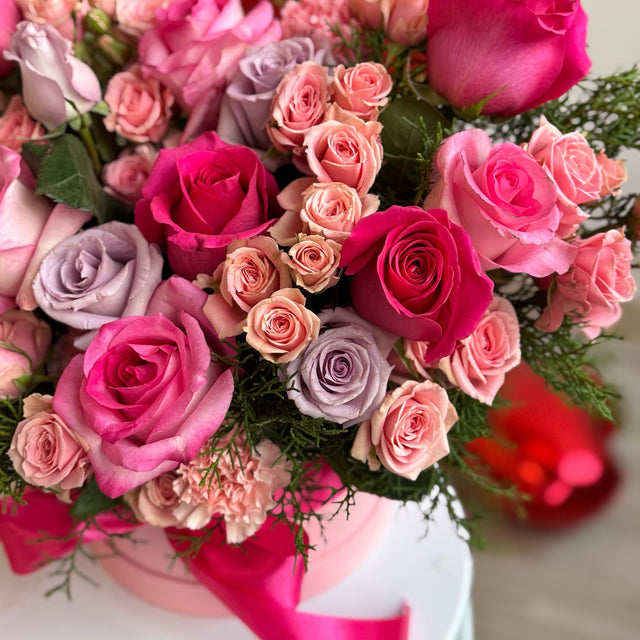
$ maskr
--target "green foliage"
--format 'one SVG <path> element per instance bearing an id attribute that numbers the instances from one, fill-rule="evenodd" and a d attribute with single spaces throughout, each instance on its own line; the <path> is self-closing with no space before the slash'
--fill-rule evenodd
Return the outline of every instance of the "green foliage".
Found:
<path id="1" fill-rule="evenodd" d="M 102 493 L 98 487 L 95 477 L 92 476 L 74 502 L 70 510 L 70 514 L 78 521 L 87 520 L 101 513 L 115 508 L 120 502 L 112 499 Z"/>
<path id="2" fill-rule="evenodd" d="M 16 426 L 22 418 L 22 403 L 20 398 L 13 400 L 6 398 L 0 398 L 0 509 L 4 497 L 9 497 L 18 502 L 22 502 L 22 496 L 25 486 L 24 480 L 17 474 L 9 457 L 8 453 Z"/>

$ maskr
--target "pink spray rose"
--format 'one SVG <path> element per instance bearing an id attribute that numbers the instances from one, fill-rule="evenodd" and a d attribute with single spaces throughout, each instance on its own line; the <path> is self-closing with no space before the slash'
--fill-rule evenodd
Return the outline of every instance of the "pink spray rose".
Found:
<path id="1" fill-rule="evenodd" d="M 427 69 L 430 85 L 456 107 L 468 107 L 488 98 L 482 112 L 488 114 L 512 115 L 523 112 L 562 95 L 588 73 L 591 64 L 586 52 L 586 31 L 587 17 L 578 0 L 455 0 L 430 0 L 428 9 L 427 42 Z"/>
<path id="2" fill-rule="evenodd" d="M 126 139 L 135 142 L 160 142 L 167 129 L 172 113 L 174 97 L 170 90 L 162 86 L 158 80 L 152 77 L 144 78 L 139 65 L 134 65 L 125 71 L 116 74 L 110 78 L 104 98 L 110 110 L 104 121 L 107 131 L 114 131 Z"/>
<path id="3" fill-rule="evenodd" d="M 627 180 L 627 172 L 623 161 L 610 158 L 607 157 L 604 150 L 600 150 L 596 157 L 599 166 L 602 173 L 603 182 L 599 196 L 604 197 L 608 195 L 620 195 L 620 186 Z"/>
<path id="4" fill-rule="evenodd" d="M 312 235 L 300 234 L 297 242 L 282 257 L 283 262 L 289 267 L 296 285 L 312 293 L 317 293 L 337 284 L 339 277 L 337 273 L 340 261 L 340 244 L 319 235 Z"/>
<path id="5" fill-rule="evenodd" d="M 413 480 L 423 471 L 448 454 L 449 448 L 446 435 L 458 418 L 455 408 L 448 398 L 446 391 L 430 380 L 420 382 L 409 380 L 387 394 L 380 407 L 373 414 L 370 420 L 363 422 L 359 428 L 351 452 L 352 456 L 368 464 L 373 471 L 379 468 L 380 464 L 397 475 Z"/>
<path id="6" fill-rule="evenodd" d="M 68 490 L 82 486 L 89 475 L 91 470 L 83 441 L 60 418 L 53 410 L 53 396 L 33 394 L 24 399 L 24 419 L 17 425 L 8 454 L 16 471 L 29 484 L 68 493 Z"/>
<path id="7" fill-rule="evenodd" d="M 43 362 L 51 342 L 51 329 L 47 323 L 38 319 L 32 312 L 15 309 L 11 309 L 0 315 L 0 397 L 7 397 L 14 398 L 19 396 L 21 391 L 16 385 L 15 379 L 34 373 Z"/>
<path id="8" fill-rule="evenodd" d="M 70 40 L 74 39 L 75 24 L 72 13 L 77 4 L 76 0 L 15 0 L 22 11 L 23 19 L 41 25 L 52 25 L 64 37 Z"/>
<path id="9" fill-rule="evenodd" d="M 457 340 L 465 338 L 474 330 L 492 299 L 493 283 L 482 271 L 468 235 L 458 226 L 450 222 L 445 211 L 437 209 L 424 211 L 418 207 L 393 206 L 385 211 L 375 213 L 361 220 L 342 246 L 342 266 L 346 266 L 346 275 L 352 275 L 351 294 L 354 307 L 365 319 L 386 330 L 406 338 L 429 342 L 429 360 L 435 360 L 451 354 Z"/>
<path id="10" fill-rule="evenodd" d="M 457 133 L 446 139 L 438 151 L 435 162 L 439 178 L 424 203 L 424 207 L 438 207 L 446 210 L 450 219 L 467 231 L 485 269 L 503 268 L 512 272 L 522 272 L 541 278 L 555 272 L 562 273 L 568 269 L 576 250 L 557 236 L 562 214 L 557 205 L 558 189 L 543 167 L 520 147 L 511 143 L 493 145 L 488 135 L 478 128 Z"/>
<path id="11" fill-rule="evenodd" d="M 135 37 L 139 37 L 154 25 L 156 16 L 156 10 L 168 4 L 167 0 L 118 0 L 115 4 L 115 15 L 119 28 L 126 33 Z"/>
<path id="12" fill-rule="evenodd" d="M 15 31 L 17 23 L 21 20 L 21 11 L 14 1 L 4 3 L 0 15 L 0 51 L 4 51 L 8 49 L 12 35 Z M 14 67 L 14 63 L 0 55 L 0 77 L 7 75 Z"/>
<path id="13" fill-rule="evenodd" d="M 376 30 L 382 28 L 384 32 L 392 41 L 405 46 L 415 46 L 426 39 L 426 28 L 428 20 L 428 10 L 429 0 L 349 0 L 349 8 L 352 15 L 366 28 Z"/>
<path id="14" fill-rule="evenodd" d="M 147 181 L 158 153 L 152 145 L 148 144 L 137 145 L 134 149 L 125 149 L 117 159 L 103 166 L 102 180 L 106 192 L 130 205 L 134 205 L 142 196 L 142 190 Z"/>
<path id="15" fill-rule="evenodd" d="M 439 361 L 438 367 L 445 372 L 450 382 L 458 387 L 466 394 L 490 406 L 505 380 L 505 374 L 519 364 L 521 357 L 519 324 L 514 308 L 508 300 L 495 295 L 493 300 L 473 333 L 458 343 L 454 352 L 449 356 Z"/>
<path id="16" fill-rule="evenodd" d="M 388 101 L 387 96 L 392 88 L 392 80 L 385 67 L 379 63 L 363 62 L 351 67 L 340 65 L 334 68 L 333 87 L 333 101 L 345 110 L 365 120 L 375 120 L 378 115 L 378 109 L 385 106 Z"/>
<path id="17" fill-rule="evenodd" d="M 598 233 L 586 239 L 579 239 L 574 242 L 577 252 L 573 266 L 567 273 L 557 276 L 551 285 L 549 306 L 545 309 L 536 324 L 537 328 L 547 331 L 555 331 L 560 325 L 565 315 L 571 316 L 577 321 L 587 323 L 581 328 L 590 340 L 598 336 L 602 328 L 607 328 L 614 324 L 621 316 L 620 303 L 631 300 L 635 292 L 636 286 L 631 271 L 632 254 L 630 241 L 626 238 L 622 230 L 610 230 L 605 233 Z"/>
<path id="18" fill-rule="evenodd" d="M 16 94 L 11 99 L 6 109 L 0 118 L 0 146 L 8 147 L 14 151 L 20 152 L 23 143 L 31 138 L 37 138 L 44 135 L 45 131 L 43 127 L 29 116 L 20 96 Z"/>
<path id="19" fill-rule="evenodd" d="M 206 133 L 189 143 L 161 151 L 143 190 L 143 197 L 136 205 L 135 222 L 148 240 L 167 247 L 169 262 L 174 272 L 192 280 L 200 273 L 212 273 L 225 258 L 227 246 L 234 240 L 258 235 L 268 228 L 281 212 L 276 202 L 277 186 L 274 177 L 267 172 L 254 152 L 245 147 L 227 145 L 213 133 Z"/>
<path id="20" fill-rule="evenodd" d="M 149 480 L 142 485 L 126 493 L 124 497 L 137 519 L 153 526 L 166 527 L 175 526 L 179 524 L 178 518 L 172 513 L 179 503 L 179 497 L 172 487 L 178 476 L 175 471 L 169 471 Z"/>
<path id="21" fill-rule="evenodd" d="M 22 21 L 18 24 L 9 48 L 5 53 L 5 58 L 19 62 L 22 79 L 22 96 L 28 112 L 49 130 L 53 130 L 75 116 L 88 112 L 102 97 L 99 81 L 89 66 L 74 57 L 71 42 L 59 34 L 54 27 L 47 25 L 39 26 L 31 22 Z"/>
<path id="22" fill-rule="evenodd" d="M 114 498 L 193 459 L 223 421 L 233 393 L 233 374 L 211 358 L 211 351 L 199 322 L 187 311 L 180 311 L 178 325 L 161 314 L 127 317 L 102 326 L 84 354 L 76 356 L 63 372 L 55 391 L 54 411 L 89 444 L 88 453 L 98 485 L 103 493 Z"/>

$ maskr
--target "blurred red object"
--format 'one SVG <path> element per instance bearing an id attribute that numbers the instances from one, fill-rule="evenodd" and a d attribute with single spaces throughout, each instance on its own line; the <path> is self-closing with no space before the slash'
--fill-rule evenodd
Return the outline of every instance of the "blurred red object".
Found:
<path id="1" fill-rule="evenodd" d="M 544 379 L 533 373 L 529 366 L 523 363 L 507 374 L 500 396 L 509 402 L 511 406 L 489 410 L 488 423 L 495 437 L 476 439 L 467 445 L 468 450 L 477 457 L 475 462 L 488 466 L 487 473 L 495 479 L 511 483 L 531 498 L 524 505 L 530 523 L 542 527 L 563 527 L 573 525 L 598 511 L 610 498 L 619 481 L 619 474 L 606 449 L 606 441 L 616 427 L 612 422 L 592 415 L 585 409 L 570 405 L 564 398 L 547 387 Z"/>

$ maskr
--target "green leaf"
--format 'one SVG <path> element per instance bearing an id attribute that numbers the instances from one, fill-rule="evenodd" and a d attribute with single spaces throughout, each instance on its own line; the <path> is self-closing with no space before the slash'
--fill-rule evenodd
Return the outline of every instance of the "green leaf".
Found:
<path id="1" fill-rule="evenodd" d="M 481 116 L 483 110 L 490 100 L 501 92 L 504 88 L 504 86 L 479 101 L 469 106 L 460 108 L 455 110 L 456 115 L 463 120 L 473 120 Z"/>
<path id="2" fill-rule="evenodd" d="M 89 211 L 102 223 L 115 219 L 127 221 L 131 219 L 131 209 L 105 192 L 94 173 L 90 157 L 82 143 L 77 137 L 67 134 L 57 139 L 48 149 L 41 159 L 37 182 L 37 193 L 45 195 L 58 203 L 63 203 L 71 207 Z"/>
<path id="3" fill-rule="evenodd" d="M 85 520 L 102 512 L 107 511 L 117 506 L 118 502 L 108 497 L 101 492 L 96 483 L 95 477 L 92 477 L 82 491 L 70 510 L 72 517 L 78 521 Z"/>

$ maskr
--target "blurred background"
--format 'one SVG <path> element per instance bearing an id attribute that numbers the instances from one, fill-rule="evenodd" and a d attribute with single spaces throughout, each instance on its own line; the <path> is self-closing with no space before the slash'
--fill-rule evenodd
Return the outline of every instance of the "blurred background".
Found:
<path id="1" fill-rule="evenodd" d="M 608 447 L 620 474 L 620 482 L 613 496 L 598 513 L 574 526 L 558 530 L 533 528 L 525 523 L 517 524 L 489 517 L 484 524 L 488 547 L 474 553 L 475 573 L 473 594 L 476 640 L 637 640 L 640 636 L 640 455 L 640 298 L 638 293 L 634 301 L 623 306 L 623 318 L 615 328 L 616 333 L 625 337 L 625 341 L 610 341 L 597 351 L 598 364 L 607 381 L 616 385 L 623 397 L 616 408 L 620 428 L 609 440 Z M 640 63 L 640 2 L 636 0 L 581 0 L 589 16 L 588 40 L 594 75 L 602 76 L 630 68 L 635 63 Z M 627 155 L 628 180 L 625 192 L 640 192 L 640 150 Z"/>

